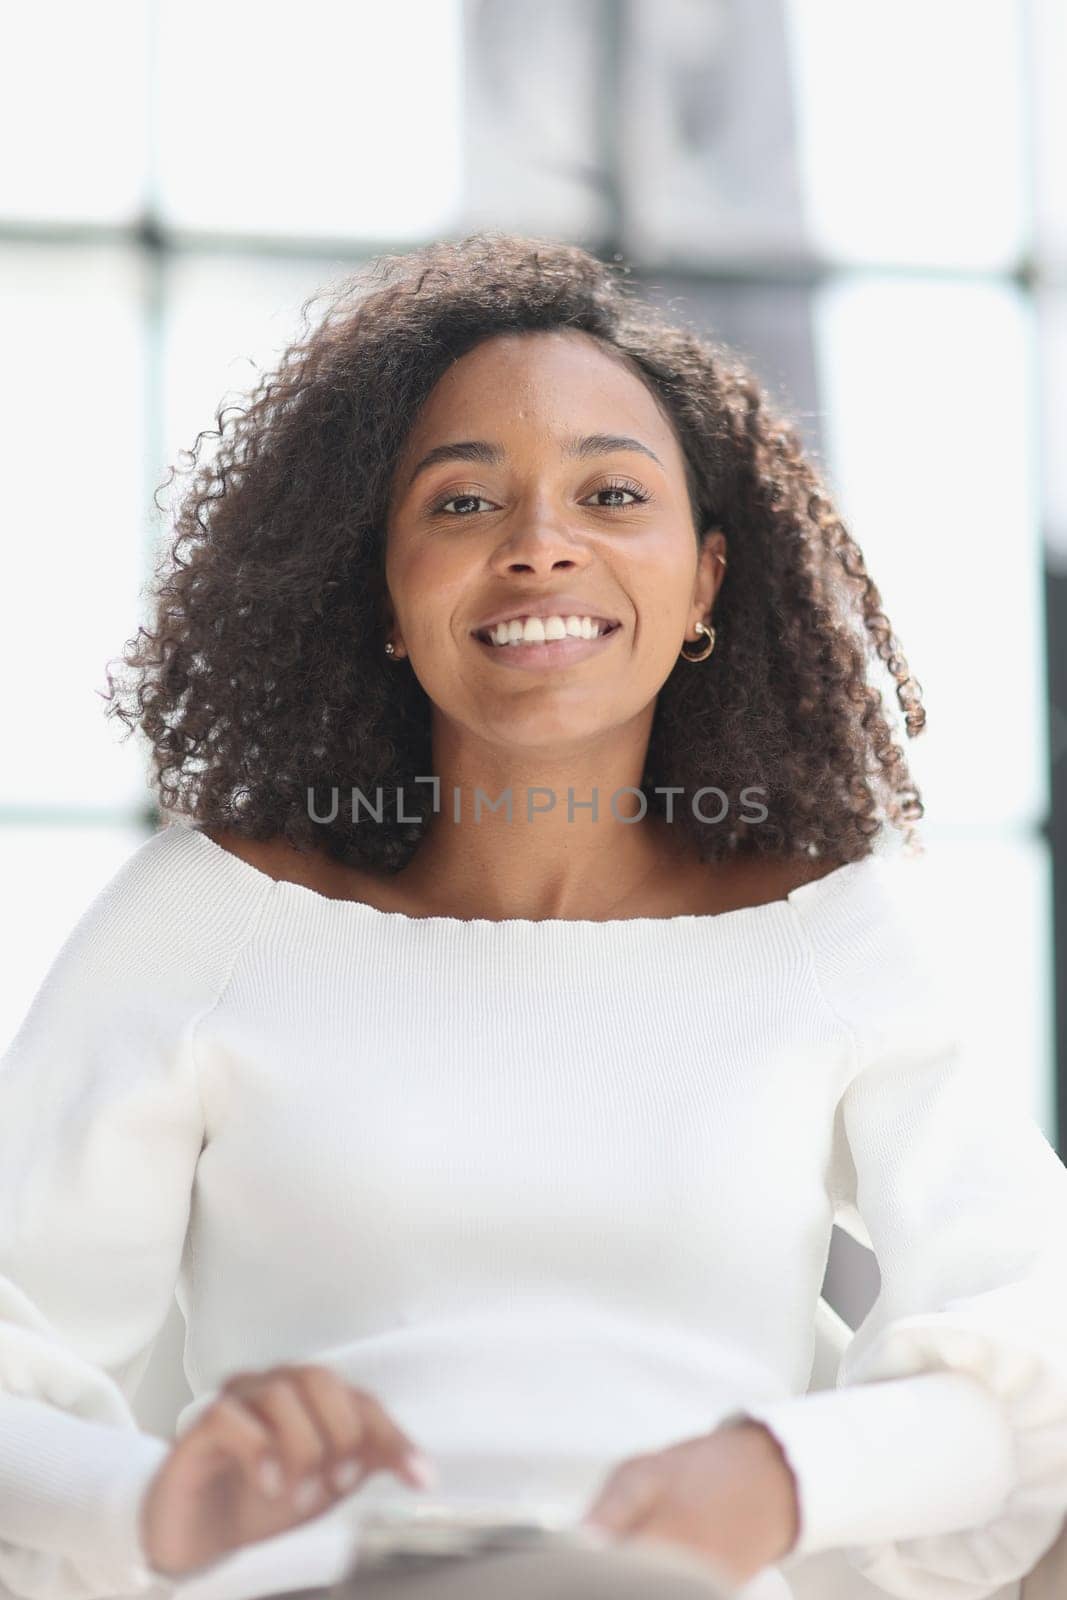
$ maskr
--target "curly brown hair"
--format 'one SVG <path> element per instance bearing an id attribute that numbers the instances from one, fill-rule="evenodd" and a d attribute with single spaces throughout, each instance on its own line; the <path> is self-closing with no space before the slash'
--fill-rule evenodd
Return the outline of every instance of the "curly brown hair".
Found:
<path id="1" fill-rule="evenodd" d="M 709 826 L 678 806 L 674 818 L 691 831 L 703 861 L 731 853 L 820 856 L 844 863 L 870 854 L 887 817 L 918 848 L 912 827 L 924 809 L 867 668 L 876 653 L 893 677 L 909 738 L 926 723 L 920 686 L 909 671 L 864 561 L 787 418 L 772 409 L 756 378 L 729 348 L 666 318 L 627 282 L 628 270 L 565 243 L 486 230 L 376 260 L 341 283 L 313 331 L 303 302 L 303 333 L 239 407 L 221 407 L 187 454 L 197 469 L 178 507 L 174 543 L 156 568 L 151 622 L 124 646 L 125 684 L 108 672 L 107 710 L 148 738 L 158 808 L 261 840 L 279 835 L 348 865 L 391 873 L 407 864 L 427 824 L 409 821 L 416 777 L 431 772 L 431 703 L 414 676 L 384 654 L 386 513 L 396 464 L 419 409 L 448 366 L 483 340 L 504 332 L 577 329 L 621 353 L 674 423 L 686 465 L 695 536 L 714 523 L 725 532 L 730 563 L 715 607 L 716 647 L 708 666 L 676 665 L 658 693 L 642 783 L 650 812 L 664 813 L 662 787 L 762 788 L 768 819 Z M 332 822 L 314 820 L 308 794 L 338 784 L 338 775 L 368 796 L 385 795 L 384 822 L 362 828 L 340 809 Z M 212 460 L 197 464 L 204 436 L 220 440 Z"/>

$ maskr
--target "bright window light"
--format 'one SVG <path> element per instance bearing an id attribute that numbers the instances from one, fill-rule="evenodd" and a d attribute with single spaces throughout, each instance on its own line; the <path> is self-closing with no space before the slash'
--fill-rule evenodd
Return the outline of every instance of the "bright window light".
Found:
<path id="1" fill-rule="evenodd" d="M 6 10 L 0 65 L 0 217 L 28 221 L 129 222 L 142 211 L 146 182 L 148 109 L 147 38 L 151 8 L 148 0 L 36 0 Z"/>
<path id="2" fill-rule="evenodd" d="M 115 246 L 11 245 L 0 248 L 0 345 L 4 353 L 4 381 L 0 389 L 0 430 L 9 464 L 4 476 L 4 568 L 0 594 L 0 665 L 4 687 L 4 739 L 9 758 L 0 765 L 0 805 L 102 810 L 147 803 L 143 755 L 132 735 L 122 742 L 123 725 L 105 715 L 106 668 L 135 630 L 144 565 L 146 505 L 143 475 L 145 439 L 140 256 Z"/>
<path id="3" fill-rule="evenodd" d="M 838 262 L 916 263 L 996 269 L 1013 266 L 1026 241 L 1026 161 L 1022 8 L 1013 0 L 788 0 L 785 9 L 796 90 L 797 136 L 812 247 Z"/>
<path id="4" fill-rule="evenodd" d="M 1010 284 L 838 279 L 815 296 L 814 322 L 829 476 L 840 509 L 865 556 L 911 668 L 922 685 L 929 726 L 913 741 L 900 737 L 932 822 L 942 826 L 1036 828 L 1047 810 L 1041 544 L 1035 464 L 1036 402 L 1030 304 Z M 899 713 L 892 678 L 878 673 L 888 708 Z"/>
<path id="5" fill-rule="evenodd" d="M 460 194 L 462 40 L 460 0 L 407 0 L 400 6 L 375 0 L 237 0 L 159 0 L 158 70 L 159 206 L 166 223 L 182 228 L 267 235 L 407 239 L 449 230 L 457 220 Z"/>

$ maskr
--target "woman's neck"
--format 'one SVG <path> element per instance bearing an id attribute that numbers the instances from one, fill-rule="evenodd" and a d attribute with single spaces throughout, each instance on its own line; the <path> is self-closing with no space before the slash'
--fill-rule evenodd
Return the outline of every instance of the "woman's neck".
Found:
<path id="1" fill-rule="evenodd" d="M 493 827 L 471 823 L 457 826 L 444 816 L 436 818 L 409 864 L 390 879 L 390 896 L 418 910 L 408 913 L 484 920 L 557 918 L 591 920 L 650 914 L 643 907 L 663 900 L 664 890 L 677 889 L 686 868 L 693 870 L 694 855 L 684 847 L 680 831 L 657 817 L 624 822 L 608 819 L 575 821 L 562 836 L 558 828 L 538 832 L 538 819 L 510 824 L 501 816 Z"/>

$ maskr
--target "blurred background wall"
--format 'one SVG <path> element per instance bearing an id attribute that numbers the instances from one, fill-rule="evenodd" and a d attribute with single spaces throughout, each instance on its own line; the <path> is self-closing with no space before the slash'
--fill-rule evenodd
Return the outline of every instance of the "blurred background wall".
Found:
<path id="1" fill-rule="evenodd" d="M 928 730 L 906 750 L 927 805 L 929 912 L 979 1060 L 1067 1152 L 1067 1005 L 1056 981 L 1067 947 L 1067 185 L 1067 7 L 1054 0 L 219 0 L 37 0 L 0 8 L 0 450 L 2 457 L 0 856 L 3 949 L 0 1045 L 12 1035 L 57 948 L 91 897 L 156 823 L 141 746 L 103 718 L 104 670 L 142 619 L 141 588 L 169 531 L 152 494 L 227 398 L 236 404 L 298 333 L 302 301 L 373 254 L 489 226 L 548 234 L 630 262 L 637 283 L 736 348 L 799 424 L 866 556 L 928 707 Z M 868 1254 L 835 1233 L 827 1290 L 854 1324 L 875 1291 Z"/>

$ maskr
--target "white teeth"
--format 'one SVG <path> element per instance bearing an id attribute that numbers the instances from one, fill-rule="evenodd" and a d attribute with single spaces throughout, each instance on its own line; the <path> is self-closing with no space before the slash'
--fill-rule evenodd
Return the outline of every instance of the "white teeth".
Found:
<path id="1" fill-rule="evenodd" d="M 547 642 L 569 636 L 591 639 L 598 637 L 602 629 L 598 622 L 588 617 L 569 616 L 565 619 L 557 615 L 547 617 L 516 618 L 486 630 L 493 644 L 498 645 L 537 642 Z"/>

